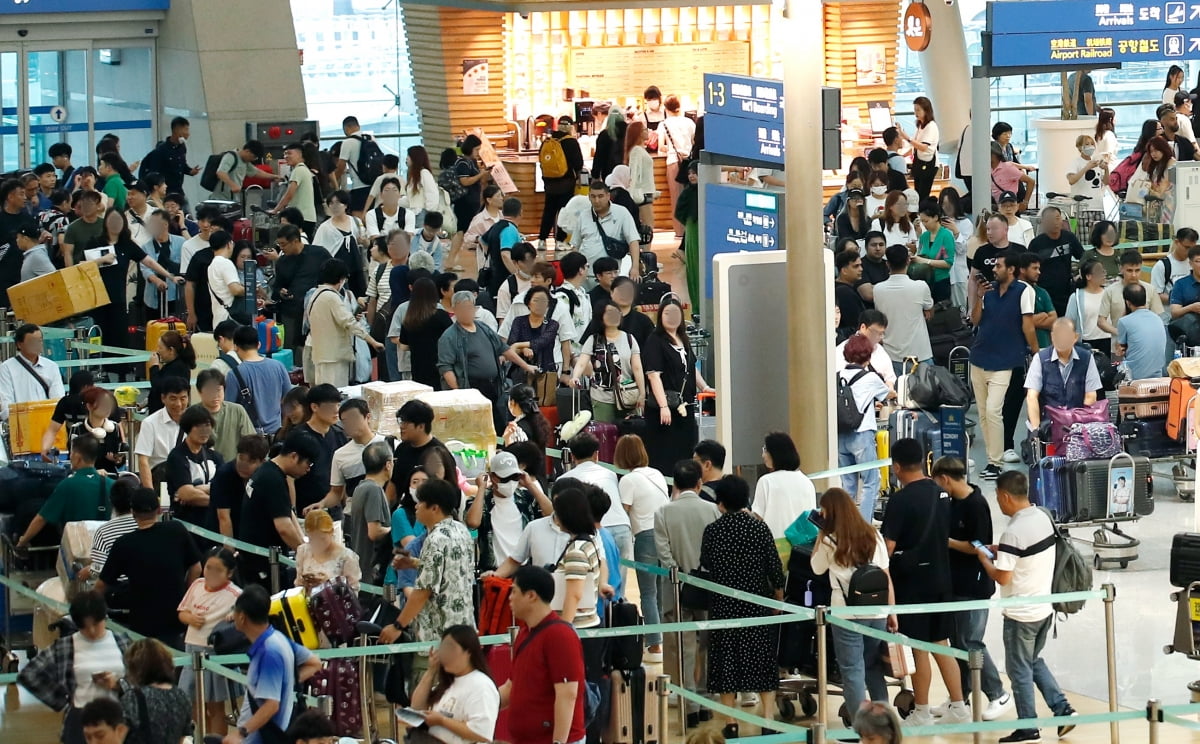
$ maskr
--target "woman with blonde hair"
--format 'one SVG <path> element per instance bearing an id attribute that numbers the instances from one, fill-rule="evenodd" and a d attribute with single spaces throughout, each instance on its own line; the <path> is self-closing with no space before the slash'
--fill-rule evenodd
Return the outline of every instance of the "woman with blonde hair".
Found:
<path id="1" fill-rule="evenodd" d="M 614 454 L 614 464 L 619 468 L 630 471 L 621 477 L 618 486 L 621 502 L 630 518 L 634 541 L 634 561 L 640 564 L 657 566 L 659 561 L 655 539 L 654 525 L 655 513 L 670 501 L 670 492 L 663 473 L 649 466 L 649 456 L 642 440 L 638 435 L 628 434 L 618 440 Z M 642 601 L 642 608 L 647 624 L 654 625 L 660 623 L 661 611 L 660 602 L 662 584 L 656 576 L 648 571 L 637 570 L 637 579 Z M 650 633 L 646 637 L 648 663 L 661 662 L 662 646 L 662 633 Z"/>
<path id="2" fill-rule="evenodd" d="M 330 513 L 322 509 L 313 509 L 304 518 L 304 530 L 309 540 L 296 549 L 296 586 L 311 590 L 321 584 L 339 577 L 344 577 L 354 591 L 358 592 L 361 579 L 361 570 L 357 554 L 334 538 L 334 523 Z"/>

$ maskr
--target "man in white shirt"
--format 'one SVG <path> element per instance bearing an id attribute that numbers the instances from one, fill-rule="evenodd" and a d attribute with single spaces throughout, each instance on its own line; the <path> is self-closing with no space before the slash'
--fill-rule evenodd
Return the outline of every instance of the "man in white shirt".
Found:
<path id="1" fill-rule="evenodd" d="M 932 351 L 926 323 L 934 305 L 928 283 L 913 280 L 907 276 L 907 269 L 910 259 L 908 249 L 901 245 L 893 245 L 885 251 L 890 273 L 889 279 L 874 286 L 875 308 L 886 316 L 889 322 L 889 331 L 881 343 L 892 362 L 894 370 L 898 375 L 905 359 L 911 357 L 932 363 Z"/>
<path id="2" fill-rule="evenodd" d="M 574 329 L 571 342 L 572 352 L 572 359 L 580 353 L 583 338 L 592 321 L 593 315 L 592 301 L 585 287 L 587 281 L 588 261 L 582 253 L 572 252 L 562 258 L 558 266 L 563 275 L 563 283 L 552 291 L 552 295 L 567 308 Z"/>
<path id="3" fill-rule="evenodd" d="M 208 269 L 208 280 L 214 324 L 230 319 L 235 300 L 244 306 L 238 310 L 245 315 L 244 304 L 245 289 L 240 280 L 240 275 L 232 259 L 234 245 L 230 235 L 222 230 L 211 235 L 214 257 Z"/>
<path id="4" fill-rule="evenodd" d="M 154 208 L 148 204 L 149 188 L 140 182 L 136 182 L 128 187 L 126 197 L 127 206 L 126 216 L 133 241 L 141 247 L 150 241 L 154 233 L 149 229 L 148 220 Z"/>
<path id="5" fill-rule="evenodd" d="M 1056 560 L 1056 529 L 1048 513 L 1030 503 L 1027 476 L 1021 471 L 1005 471 L 996 480 L 997 505 L 1010 520 L 997 545 L 976 548 L 980 562 L 987 574 L 1000 585 L 1002 597 L 1041 597 L 1051 594 Z M 1005 646 L 1006 670 L 1010 679 L 1019 719 L 1037 718 L 1035 685 L 1055 717 L 1076 715 L 1041 655 L 1053 623 L 1054 608 L 1048 604 L 1004 606 L 1003 640 Z M 1000 742 L 1020 744 L 1040 741 L 1037 729 L 1022 729 L 1002 738 Z M 1058 738 L 1063 737 L 1076 727 L 1072 723 L 1058 726 Z"/>
<path id="6" fill-rule="evenodd" d="M 201 205 L 196 208 L 196 218 L 199 231 L 196 235 L 186 240 L 182 247 L 180 255 L 180 268 L 179 275 L 186 275 L 191 259 L 198 251 L 209 247 L 209 239 L 213 231 L 217 230 L 220 226 L 215 222 L 218 215 L 217 210 L 213 207 Z"/>
<path id="7" fill-rule="evenodd" d="M 1200 236 L 1194 228 L 1182 227 L 1176 233 L 1167 256 L 1156 261 L 1151 271 L 1151 284 L 1164 306 L 1169 304 L 1171 290 L 1176 280 L 1191 274 L 1191 266 L 1187 252 L 1200 241 Z"/>
<path id="8" fill-rule="evenodd" d="M 378 200 L 383 181 L 388 178 L 399 178 L 398 174 L 399 164 L 399 156 L 392 154 L 386 154 L 383 160 L 383 172 L 375 180 L 370 189 L 366 203 L 364 207 L 364 211 L 368 211 L 373 207 L 376 200 Z"/>
<path id="9" fill-rule="evenodd" d="M 159 389 L 164 407 L 147 417 L 143 422 L 135 442 L 133 452 L 136 458 L 137 470 L 143 486 L 147 488 L 155 488 L 154 469 L 166 462 L 167 457 L 181 439 L 179 420 L 189 401 L 190 395 L 189 380 L 168 375 L 159 382 Z M 165 483 L 165 474 L 157 480 Z"/>
<path id="10" fill-rule="evenodd" d="M 56 400 L 64 396 L 64 389 L 61 372 L 54 361 L 41 355 L 44 348 L 43 334 L 40 328 L 33 324 L 24 324 L 16 329 L 14 336 L 18 354 L 0 364 L 0 419 L 8 420 L 10 406 L 16 403 L 24 403 L 33 401 Z"/>
<path id="11" fill-rule="evenodd" d="M 364 182 L 357 171 L 363 139 L 371 136 L 362 131 L 356 117 L 348 116 L 343 119 L 343 131 L 346 136 L 340 143 L 334 177 L 340 188 L 350 192 L 351 200 L 348 211 L 355 214 L 361 214 L 374 184 Z"/>
<path id="12" fill-rule="evenodd" d="M 863 310 L 860 316 L 860 324 L 857 334 L 867 337 L 872 343 L 874 347 L 869 364 L 870 368 L 878 373 L 889 387 L 894 388 L 896 379 L 896 375 L 890 358 L 882 343 L 888 328 L 888 320 L 885 314 L 877 310 Z M 842 342 L 835 349 L 834 359 L 835 365 L 835 371 L 840 371 L 846 367 L 847 363 L 844 356 L 846 342 Z"/>
<path id="13" fill-rule="evenodd" d="M 330 488 L 326 499 L 329 507 L 341 507 L 353 493 L 356 488 L 366 475 L 366 467 L 363 460 L 363 451 L 371 444 L 384 441 L 384 437 L 372 430 L 369 408 L 363 398 L 352 398 L 343 402 L 339 408 L 339 418 L 344 432 L 351 440 L 333 452 L 330 474 Z M 354 507 L 350 503 L 347 512 Z"/>
<path id="14" fill-rule="evenodd" d="M 56 269 L 50 259 L 45 244 L 41 242 L 42 230 L 35 222 L 27 222 L 20 227 L 16 234 L 16 240 L 17 248 L 23 253 L 19 279 L 23 282 L 48 274 L 53 273 Z"/>
<path id="15" fill-rule="evenodd" d="M 568 446 L 575 464 L 565 476 L 599 487 L 609 495 L 611 502 L 609 511 L 600 518 L 601 526 L 607 528 L 612 535 L 623 559 L 633 560 L 633 539 L 630 519 L 621 502 L 616 473 L 602 466 L 599 461 L 600 441 L 592 434 L 586 431 L 577 435 L 569 441 Z M 621 567 L 621 584 L 625 586 L 625 567 Z"/>
<path id="16" fill-rule="evenodd" d="M 218 350 L 218 357 L 210 364 L 210 368 L 218 370 L 223 376 L 227 378 L 232 368 L 227 359 L 238 364 L 237 349 L 233 336 L 240 324 L 230 319 L 214 324 L 213 336 Z"/>
<path id="17" fill-rule="evenodd" d="M 612 204 L 609 187 L 601 180 L 592 180 L 588 196 L 592 211 L 579 217 L 578 234 L 572 240 L 578 244 L 578 250 L 587 257 L 589 266 L 597 259 L 607 255 L 604 237 L 611 243 L 627 246 L 628 253 L 621 261 L 620 274 L 629 276 L 635 280 L 640 277 L 639 234 L 633 217 L 626 208 Z"/>

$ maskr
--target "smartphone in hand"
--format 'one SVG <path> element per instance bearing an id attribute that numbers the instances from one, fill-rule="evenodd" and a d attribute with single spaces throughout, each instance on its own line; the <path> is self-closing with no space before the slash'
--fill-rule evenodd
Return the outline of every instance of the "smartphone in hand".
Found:
<path id="1" fill-rule="evenodd" d="M 820 530 L 825 531 L 825 523 L 820 511 L 813 509 L 815 510 L 810 510 L 807 516 L 808 521 Z"/>
<path id="2" fill-rule="evenodd" d="M 995 560 L 995 554 L 986 546 L 976 539 L 970 543 L 977 551 L 981 551 L 991 560 Z"/>

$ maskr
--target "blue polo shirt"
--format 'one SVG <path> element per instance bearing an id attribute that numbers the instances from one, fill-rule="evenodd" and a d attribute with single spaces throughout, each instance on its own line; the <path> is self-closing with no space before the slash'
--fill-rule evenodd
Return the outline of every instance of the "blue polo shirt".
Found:
<path id="1" fill-rule="evenodd" d="M 1175 281 L 1170 294 L 1170 304 L 1184 306 L 1195 302 L 1200 301 L 1200 284 L 1191 273 Z"/>
<path id="2" fill-rule="evenodd" d="M 248 693 L 243 702 L 238 725 L 244 725 L 252 716 L 248 700 L 251 694 L 259 704 L 267 700 L 276 700 L 281 705 L 271 721 L 282 730 L 286 731 L 291 721 L 295 699 L 296 667 L 312 655 L 309 651 L 297 646 L 283 634 L 270 627 L 251 645 L 249 652 L 250 662 L 247 675 Z M 245 740 L 247 744 L 262 744 L 260 732 L 255 731 Z"/>

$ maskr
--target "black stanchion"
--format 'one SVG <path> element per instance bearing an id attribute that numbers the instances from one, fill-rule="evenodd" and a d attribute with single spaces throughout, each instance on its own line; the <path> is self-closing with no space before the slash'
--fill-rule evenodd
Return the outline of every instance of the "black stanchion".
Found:
<path id="1" fill-rule="evenodd" d="M 269 547 L 269 565 L 270 575 L 271 593 L 275 594 L 281 591 L 281 577 L 280 572 L 281 568 L 279 558 L 279 549 L 275 546 Z"/>
<path id="2" fill-rule="evenodd" d="M 673 606 L 675 622 L 682 622 L 681 591 L 681 585 L 678 566 L 670 568 L 670 579 L 673 589 Z M 676 677 L 679 686 L 688 689 L 684 676 L 684 646 L 683 631 L 675 631 L 676 659 Z M 681 696 L 678 701 L 678 707 L 681 730 L 685 735 L 687 730 L 686 709 L 686 703 Z M 698 658 L 696 663 L 700 663 Z M 666 733 L 664 728 L 664 738 Z"/>

